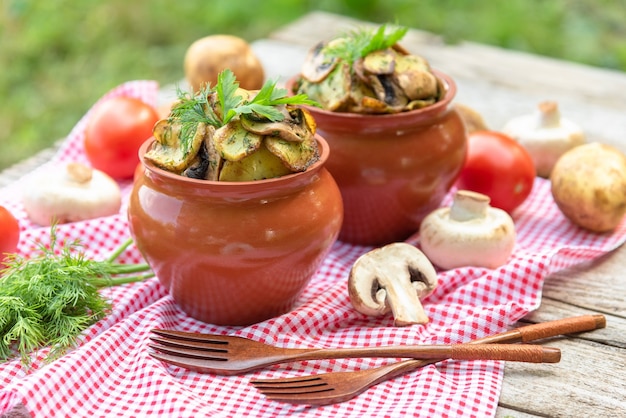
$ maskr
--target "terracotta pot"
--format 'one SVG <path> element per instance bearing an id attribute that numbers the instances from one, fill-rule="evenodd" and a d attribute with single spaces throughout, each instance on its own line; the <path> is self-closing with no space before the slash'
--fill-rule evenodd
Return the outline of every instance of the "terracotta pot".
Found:
<path id="1" fill-rule="evenodd" d="M 272 179 L 248 182 L 217 182 L 191 179 L 161 170 L 142 158 L 151 140 L 145 143 L 139 153 L 146 170 L 136 181 L 131 194 L 128 212 L 131 232 L 139 249 L 176 302 L 187 314 L 204 322 L 223 325 L 249 325 L 280 315 L 290 310 L 336 240 L 342 221 L 343 210 L 340 192 L 334 180 L 324 167 L 329 155 L 328 143 L 318 137 L 321 159 L 304 172 Z"/>
<path id="2" fill-rule="evenodd" d="M 326 139 L 331 148 L 331 154 L 326 166 L 333 176 L 340 188 L 344 204 L 344 220 L 339 239 L 350 243 L 364 245 L 381 245 L 404 240 L 417 231 L 422 220 L 427 214 L 438 207 L 458 176 L 465 159 L 467 144 L 466 130 L 460 115 L 450 105 L 456 93 L 456 86 L 453 80 L 445 74 L 434 71 L 446 87 L 446 93 L 442 100 L 426 108 L 397 114 L 373 115 L 331 112 L 312 107 L 307 107 L 317 123 L 317 132 Z M 288 81 L 287 88 L 292 93 L 297 76 Z"/>

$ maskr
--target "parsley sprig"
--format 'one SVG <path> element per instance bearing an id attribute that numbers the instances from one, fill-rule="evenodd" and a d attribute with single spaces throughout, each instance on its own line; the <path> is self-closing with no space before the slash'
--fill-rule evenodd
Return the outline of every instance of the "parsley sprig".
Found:
<path id="1" fill-rule="evenodd" d="M 338 38 L 336 42 L 332 42 L 325 46 L 323 51 L 326 55 L 337 58 L 346 62 L 350 65 L 362 58 L 375 51 L 383 50 L 392 46 L 397 43 L 405 36 L 408 31 L 407 27 L 381 25 L 377 30 L 362 28 L 358 28 L 349 32 Z"/>
<path id="2" fill-rule="evenodd" d="M 243 115 L 251 115 L 274 122 L 283 120 L 285 116 L 277 107 L 283 105 L 307 105 L 320 107 L 320 103 L 309 99 L 306 94 L 301 94 L 289 96 L 286 89 L 278 88 L 276 81 L 268 80 L 251 100 L 244 99 L 238 92 L 239 85 L 234 74 L 231 70 L 227 69 L 218 74 L 217 83 L 213 88 L 209 83 L 200 91 L 194 95 L 178 90 L 178 97 L 179 101 L 172 111 L 170 117 L 170 123 L 177 121 L 182 125 L 180 137 L 182 149 L 189 149 L 189 145 L 195 133 L 198 124 L 203 123 L 219 128 L 229 123 L 233 118 Z"/>
<path id="3" fill-rule="evenodd" d="M 124 243 L 105 261 L 97 261 L 86 258 L 79 241 L 66 242 L 58 253 L 56 249 L 58 244 L 54 225 L 49 246 L 38 244 L 39 254 L 27 259 L 15 254 L 10 255 L 0 278 L 0 362 L 9 360 L 19 353 L 24 364 L 30 364 L 30 353 L 48 345 L 52 349 L 45 359 L 54 360 L 75 345 L 80 334 L 88 327 L 104 317 L 111 309 L 111 303 L 97 291 L 101 288 L 141 281 L 153 276 L 147 264 L 119 264 L 114 262 L 132 242 L 131 238 Z"/>

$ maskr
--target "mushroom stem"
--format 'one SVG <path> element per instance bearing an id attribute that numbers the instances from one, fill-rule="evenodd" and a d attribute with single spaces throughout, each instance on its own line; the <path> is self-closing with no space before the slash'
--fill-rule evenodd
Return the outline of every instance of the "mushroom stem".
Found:
<path id="1" fill-rule="evenodd" d="M 394 325 L 399 326 L 405 326 L 413 324 L 423 324 L 429 322 L 419 298 L 419 293 L 416 291 L 415 286 L 411 287 L 411 275 L 405 266 L 394 265 L 390 263 L 386 268 L 378 269 L 378 285 L 382 288 L 376 293 L 376 298 L 379 303 L 391 310 L 394 320 Z"/>
<path id="2" fill-rule="evenodd" d="M 392 243 L 364 254 L 355 261 L 350 273 L 348 285 L 350 299 L 355 309 L 363 314 L 377 316 L 392 312 L 395 326 L 405 326 L 413 324 L 424 324 L 429 321 L 420 300 L 431 294 L 437 285 L 437 275 L 433 266 L 423 253 L 415 247 L 407 243 Z"/>
<path id="3" fill-rule="evenodd" d="M 551 127 L 558 127 L 560 124 L 560 113 L 557 102 L 551 101 L 544 101 L 546 102 L 541 102 L 538 106 L 540 126 L 548 128 Z"/>
<path id="4" fill-rule="evenodd" d="M 83 164 L 73 162 L 67 164 L 66 169 L 67 179 L 76 183 L 83 184 L 90 182 L 93 176 L 93 169 Z"/>
<path id="5" fill-rule="evenodd" d="M 486 218 L 489 206 L 490 198 L 486 195 L 466 190 L 459 190 L 454 196 L 452 205 L 450 209 L 450 219 L 460 222 L 464 222 L 480 218 Z"/>

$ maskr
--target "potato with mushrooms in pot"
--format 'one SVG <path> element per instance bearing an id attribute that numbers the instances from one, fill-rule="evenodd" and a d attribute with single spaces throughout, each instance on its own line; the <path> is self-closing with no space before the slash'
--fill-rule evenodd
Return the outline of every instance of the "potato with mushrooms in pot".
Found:
<path id="1" fill-rule="evenodd" d="M 179 102 L 175 105 L 167 119 L 163 119 L 156 124 L 153 132 L 156 139 L 144 157 L 162 169 L 192 178 L 216 181 L 250 181 L 278 177 L 292 173 L 304 171 L 320 158 L 315 133 L 315 121 L 299 104 L 318 105 L 304 95 L 288 97 L 286 90 L 277 88 L 274 82 L 266 82 L 260 91 L 251 91 L 240 88 L 231 70 L 226 70 L 219 75 L 215 88 L 208 85 L 198 93 L 190 94 L 179 92 Z"/>
<path id="2" fill-rule="evenodd" d="M 309 53 L 303 65 L 301 73 L 294 87 L 295 93 L 306 93 L 310 98 L 319 102 L 326 111 L 374 114 L 397 113 L 425 107 L 438 102 L 445 91 L 441 82 L 433 73 L 427 60 L 422 57 L 411 54 L 397 43 L 406 33 L 408 29 L 400 27 L 394 28 L 383 25 L 374 33 L 367 29 L 361 28 L 329 41 L 317 44 Z"/>

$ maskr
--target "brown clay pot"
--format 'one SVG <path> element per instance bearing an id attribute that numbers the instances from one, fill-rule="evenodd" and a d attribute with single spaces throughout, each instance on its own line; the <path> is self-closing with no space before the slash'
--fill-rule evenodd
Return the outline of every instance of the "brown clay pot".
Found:
<path id="1" fill-rule="evenodd" d="M 271 179 L 249 182 L 217 182 L 191 179 L 161 170 L 142 158 L 151 140 L 145 143 L 139 153 L 146 170 L 136 180 L 131 194 L 128 212 L 131 232 L 138 247 L 162 284 L 167 288 L 175 301 L 187 314 L 204 322 L 223 325 L 249 325 L 280 315 L 290 310 L 336 240 L 342 222 L 343 210 L 340 192 L 334 180 L 324 167 L 329 155 L 328 143 L 318 137 L 321 159 L 304 172 Z"/>
<path id="2" fill-rule="evenodd" d="M 317 123 L 317 132 L 326 139 L 332 151 L 326 166 L 338 184 L 343 198 L 344 208 L 344 220 L 339 239 L 346 242 L 362 245 L 381 245 L 404 240 L 417 231 L 422 220 L 427 214 L 438 207 L 458 176 L 465 160 L 467 145 L 467 133 L 460 115 L 450 105 L 456 93 L 456 85 L 452 79 L 443 73 L 434 71 L 446 88 L 446 93 L 441 101 L 425 108 L 396 114 L 370 115 L 332 112 L 313 107 L 307 107 Z M 287 89 L 292 93 L 297 77 L 288 80 Z"/>

